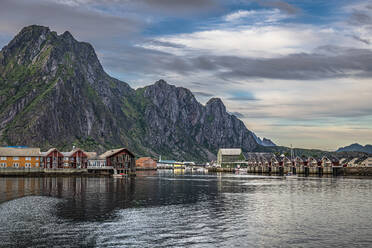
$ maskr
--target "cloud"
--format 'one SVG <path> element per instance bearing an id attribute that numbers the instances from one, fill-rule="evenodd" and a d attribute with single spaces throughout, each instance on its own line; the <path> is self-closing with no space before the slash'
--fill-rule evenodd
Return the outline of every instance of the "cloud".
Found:
<path id="1" fill-rule="evenodd" d="M 231 13 L 223 17 L 224 21 L 229 22 L 237 22 L 242 21 L 249 22 L 253 24 L 261 24 L 259 25 L 270 23 L 275 23 L 290 17 L 285 13 L 284 13 L 278 9 L 264 9 L 260 10 L 239 10 Z"/>
<path id="2" fill-rule="evenodd" d="M 288 2 L 280 1 L 263 1 L 265 2 L 260 1 L 259 3 L 263 6 L 269 7 L 276 8 L 280 10 L 289 14 L 294 15 L 300 13 L 301 11 L 299 8 L 293 5 L 286 3 Z"/>
<path id="3" fill-rule="evenodd" d="M 352 37 L 356 40 L 361 42 L 367 45 L 370 45 L 371 43 L 368 39 L 364 39 L 356 35 L 352 35 Z"/>
<path id="4" fill-rule="evenodd" d="M 232 96 L 226 99 L 234 101 L 256 101 L 257 99 L 252 92 L 244 91 L 233 91 L 229 93 Z"/>
<path id="5" fill-rule="evenodd" d="M 224 20 L 229 22 L 232 21 L 233 21 L 250 16 L 258 14 L 257 13 L 257 11 L 251 10 L 239 10 L 235 12 L 229 14 L 224 17 Z"/>
<path id="6" fill-rule="evenodd" d="M 146 47 L 151 47 L 152 45 L 153 49 L 155 47 L 177 48 L 185 48 L 185 46 L 183 45 L 170 42 L 168 42 L 157 40 L 152 39 L 152 40 L 145 41 L 143 46 Z"/>
<path id="7" fill-rule="evenodd" d="M 142 13 L 166 13 L 167 15 L 176 16 L 182 14 L 201 13 L 207 11 L 211 11 L 219 8 L 221 2 L 217 0 L 138 0 L 134 1 L 130 0 L 51 0 L 57 3 L 75 7 L 84 7 L 88 6 L 89 8 L 107 11 L 107 10 L 116 12 L 120 11 Z"/>
<path id="8" fill-rule="evenodd" d="M 17 1 L 9 0 L 2 0 L 0 11 L 0 32 L 14 34 L 25 26 L 35 24 L 47 26 L 54 30 L 61 32 L 68 30 L 77 37 L 85 40 L 100 39 L 104 39 L 118 37 L 125 35 L 130 36 L 140 31 L 143 25 L 142 21 L 129 18 L 109 15 L 81 8 L 76 8 L 68 5 L 64 5 L 53 2 L 43 1 L 42 0 L 36 1 L 21 0 Z"/>
<path id="9" fill-rule="evenodd" d="M 372 24 L 372 18 L 369 14 L 359 11 L 355 11 L 351 14 L 350 19 L 349 23 L 350 22 L 353 25 L 367 25 Z"/>
<path id="10" fill-rule="evenodd" d="M 209 97 L 210 98 L 214 96 L 214 95 L 210 93 L 204 92 L 193 91 L 192 93 L 197 96 L 205 97 Z"/>
<path id="11" fill-rule="evenodd" d="M 258 58 L 231 56 L 222 56 L 206 55 L 188 58 L 166 54 L 156 61 L 157 64 L 153 69 L 173 71 L 183 75 L 200 71 L 207 71 L 213 73 L 215 77 L 230 79 L 264 78 L 273 79 L 300 80 L 314 80 L 330 78 L 341 78 L 356 77 L 363 78 L 372 76 L 372 50 L 366 49 L 358 49 L 338 47 L 322 47 L 317 49 L 314 53 L 303 53 L 293 54 L 272 58 Z"/>
<path id="12" fill-rule="evenodd" d="M 232 114 L 239 118 L 243 118 L 246 116 L 238 112 L 233 112 L 230 114 Z"/>

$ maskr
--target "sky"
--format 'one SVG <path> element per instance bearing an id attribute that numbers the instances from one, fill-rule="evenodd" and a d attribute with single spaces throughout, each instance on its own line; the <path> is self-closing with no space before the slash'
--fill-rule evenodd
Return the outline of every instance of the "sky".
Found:
<path id="1" fill-rule="evenodd" d="M 59 33 L 69 30 L 77 40 L 91 42 L 107 73 L 130 84 L 134 88 L 150 85 L 161 78 L 174 85 L 190 89 L 201 103 L 205 104 L 211 97 L 220 97 L 224 102 L 228 111 L 241 119 L 247 127 L 261 137 L 269 138 L 279 145 L 330 150 L 353 143 L 372 144 L 372 1 L 366 0 L 163 0 L 0 0 L 0 48 L 5 45 L 25 26 L 33 24 L 44 25 Z"/>

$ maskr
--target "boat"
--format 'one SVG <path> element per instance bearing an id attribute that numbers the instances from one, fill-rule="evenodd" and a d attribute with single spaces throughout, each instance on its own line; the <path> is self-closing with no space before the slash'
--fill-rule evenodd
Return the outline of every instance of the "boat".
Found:
<path id="1" fill-rule="evenodd" d="M 127 177 L 127 175 L 123 173 L 119 173 L 121 174 L 113 174 L 112 177 L 115 178 L 122 178 Z"/>

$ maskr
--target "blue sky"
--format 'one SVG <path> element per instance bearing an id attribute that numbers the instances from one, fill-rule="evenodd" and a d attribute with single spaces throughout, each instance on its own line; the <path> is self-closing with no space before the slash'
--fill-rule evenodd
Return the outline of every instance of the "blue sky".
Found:
<path id="1" fill-rule="evenodd" d="M 356 142 L 363 144 L 372 143 L 372 1 L 318 0 L 135 0 L 2 0 L 0 11 L 0 46 L 5 46 L 22 27 L 33 24 L 45 25 L 60 33 L 68 29 L 78 40 L 90 42 L 94 47 L 106 71 L 111 75 L 129 83 L 134 88 L 150 84 L 161 78 L 172 84 L 189 88 L 202 104 L 212 97 L 222 98 L 228 110 L 241 118 L 249 128 L 259 136 L 270 138 L 276 143 L 281 145 L 332 150 Z"/>

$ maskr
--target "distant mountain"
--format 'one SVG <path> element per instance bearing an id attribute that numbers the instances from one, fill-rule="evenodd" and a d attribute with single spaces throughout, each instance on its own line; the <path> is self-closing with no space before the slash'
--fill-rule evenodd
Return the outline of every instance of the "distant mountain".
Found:
<path id="1" fill-rule="evenodd" d="M 152 85 L 135 90 L 126 83 L 111 77 L 104 71 L 92 46 L 84 42 L 78 42 L 68 31 L 60 35 L 46 27 L 33 25 L 25 28 L 6 46 L 0 52 L 0 145 L 16 145 L 39 146 L 45 149 L 54 146 L 61 149 L 70 149 L 73 144 L 84 149 L 102 151 L 106 149 L 122 146 L 128 147 L 138 155 L 162 156 L 166 158 L 203 161 L 214 158 L 219 147 L 241 147 L 245 151 L 252 151 L 259 146 L 254 134 L 246 128 L 243 122 L 233 115 L 228 113 L 222 101 L 217 98 L 210 99 L 205 106 L 200 104 L 188 89 L 173 86 L 161 80 Z M 272 144 L 269 140 L 264 139 L 260 144 Z"/>
<path id="2" fill-rule="evenodd" d="M 253 133 L 253 135 L 255 139 L 255 140 L 258 144 L 262 146 L 269 147 L 276 146 L 276 144 L 269 139 L 265 138 L 261 139 L 261 138 L 257 136 Z"/>
<path id="3" fill-rule="evenodd" d="M 357 143 L 355 143 L 348 146 L 339 148 L 336 152 L 362 152 L 372 154 L 372 145 L 367 145 L 363 146 Z"/>

